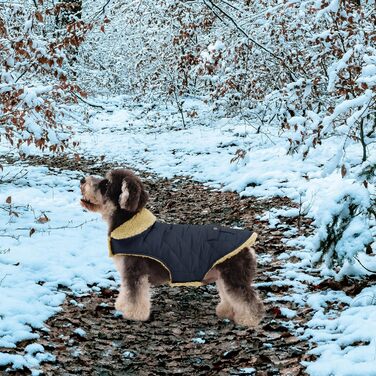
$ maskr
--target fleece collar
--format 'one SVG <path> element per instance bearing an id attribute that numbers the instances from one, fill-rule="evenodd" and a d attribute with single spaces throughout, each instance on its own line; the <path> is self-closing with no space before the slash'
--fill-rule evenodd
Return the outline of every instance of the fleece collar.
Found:
<path id="1" fill-rule="evenodd" d="M 110 235 L 111 238 L 116 239 L 122 239 L 131 237 L 139 234 L 145 231 L 153 225 L 156 221 L 156 217 L 147 209 L 143 208 L 142 210 L 132 217 L 132 218 L 113 230 Z"/>

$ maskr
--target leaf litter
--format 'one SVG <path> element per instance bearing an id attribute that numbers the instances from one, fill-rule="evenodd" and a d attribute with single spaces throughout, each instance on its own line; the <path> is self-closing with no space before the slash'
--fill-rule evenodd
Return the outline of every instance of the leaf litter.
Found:
<path id="1" fill-rule="evenodd" d="M 145 323 L 124 320 L 114 308 L 117 291 L 94 286 L 91 294 L 76 295 L 65 289 L 67 296 L 59 314 L 49 319 L 43 329 L 34 329 L 40 337 L 39 342 L 55 359 L 42 364 L 41 374 L 52 375 L 166 375 L 170 374 L 227 375 L 247 374 L 264 375 L 304 375 L 304 369 L 300 362 L 313 359 L 314 355 L 307 355 L 310 345 L 296 335 L 296 328 L 303 327 L 311 317 L 312 309 L 299 306 L 287 299 L 284 305 L 298 313 L 293 319 L 286 317 L 277 301 L 294 292 L 289 285 L 275 283 L 282 261 L 277 257 L 291 248 L 283 242 L 285 228 L 269 228 L 267 221 L 260 219 L 264 213 L 276 208 L 297 206 L 285 197 L 263 199 L 248 197 L 241 198 L 235 193 L 212 190 L 186 177 L 176 177 L 172 179 L 162 179 L 150 173 L 139 172 L 150 194 L 149 207 L 159 219 L 174 223 L 191 223 L 195 224 L 216 223 L 231 226 L 247 227 L 260 234 L 255 249 L 260 259 L 256 281 L 260 295 L 264 298 L 273 296 L 279 299 L 265 299 L 266 315 L 258 329 L 251 329 L 235 325 L 232 321 L 219 319 L 215 314 L 215 307 L 218 302 L 215 286 L 211 285 L 198 288 L 164 286 L 153 289 L 151 319 Z M 51 168 L 80 170 L 85 174 L 101 174 L 117 166 L 100 161 L 84 159 L 74 160 L 64 157 L 48 159 L 33 157 L 30 163 L 46 165 Z M 298 218 L 300 231 L 310 231 L 310 220 Z M 30 374 L 29 370 L 3 370 L 4 375 L 21 375 Z M 16 346 L 21 355 L 23 350 L 30 342 L 25 341 Z M 14 353 L 15 349 L 0 349 L 4 352 L 8 351 Z"/>

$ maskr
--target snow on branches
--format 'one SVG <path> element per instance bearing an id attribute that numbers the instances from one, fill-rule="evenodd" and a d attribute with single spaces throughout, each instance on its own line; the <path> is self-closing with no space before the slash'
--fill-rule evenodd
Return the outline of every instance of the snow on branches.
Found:
<path id="1" fill-rule="evenodd" d="M 324 261 L 327 267 L 332 268 L 343 265 L 344 260 L 353 263 L 355 258 L 358 253 L 366 250 L 373 243 L 373 237 L 370 228 L 370 221 L 371 211 L 374 204 L 367 189 L 355 181 L 348 180 L 339 184 L 332 180 L 330 187 L 323 192 L 325 196 L 318 200 L 317 210 L 321 211 L 321 215 L 316 215 L 316 225 L 318 229 L 312 240 L 314 247 L 313 251 L 317 251 L 314 257 L 314 261 Z"/>
<path id="2" fill-rule="evenodd" d="M 111 20 L 104 30 L 94 29 L 80 49 L 78 75 L 84 86 L 94 92 L 96 85 L 110 93 L 130 93 L 144 101 L 172 101 L 180 112 L 184 127 L 184 103 L 189 95 L 205 100 L 218 116 L 237 117 L 250 124 L 257 133 L 274 134 L 279 144 L 285 143 L 286 153 L 305 161 L 320 150 L 328 139 L 333 139 L 332 155 L 322 169 L 322 181 L 335 175 L 340 185 L 355 184 L 360 195 L 370 195 L 369 201 L 360 205 L 354 188 L 348 195 L 339 190 L 329 195 L 332 186 L 323 184 L 322 200 L 316 201 L 319 241 L 314 242 L 325 260 L 333 259 L 332 266 L 352 257 L 367 248 L 370 210 L 374 202 L 368 182 L 359 172 L 367 165 L 367 171 L 375 171 L 371 151 L 376 140 L 376 48 L 374 1 L 365 0 L 305 0 L 299 1 L 285 0 L 235 1 L 211 0 L 178 2 L 171 0 L 148 0 L 143 2 L 131 1 L 106 2 L 105 12 Z M 355 146 L 361 156 L 346 162 L 347 152 Z M 86 8 L 92 12 L 95 7 L 103 11 L 102 4 L 86 0 Z M 364 225 L 364 236 L 357 236 L 360 222 Z M 345 244 L 351 245 L 343 255 L 341 250 Z"/>
<path id="3" fill-rule="evenodd" d="M 27 146 L 31 144 L 43 150 L 47 148 L 52 151 L 62 151 L 69 143 L 72 131 L 68 126 L 64 126 L 63 113 L 60 108 L 62 104 L 77 101 L 77 96 L 86 95 L 74 81 L 70 67 L 70 60 L 84 39 L 86 33 L 92 26 L 74 17 L 65 25 L 56 23 L 63 9 L 58 5 L 49 7 L 40 0 L 37 2 L 27 2 L 23 5 L 7 2 L 0 5 L 0 60 L 1 64 L 0 81 L 0 137 L 4 137 L 23 154 L 27 151 Z"/>
<path id="4" fill-rule="evenodd" d="M 372 1 L 337 1 L 319 0 L 315 1 L 265 0 L 256 3 L 240 0 L 229 2 L 221 0 L 207 0 L 200 2 L 182 2 L 156 0 L 139 3 L 122 1 L 109 4 L 106 10 L 111 20 L 104 33 L 96 30 L 81 47 L 80 65 L 88 67 L 79 71 L 81 80 L 89 90 L 99 85 L 111 92 L 133 93 L 143 99 L 163 98 L 175 102 L 180 108 L 186 95 L 200 96 L 213 103 L 213 110 L 220 109 L 230 116 L 241 114 L 250 120 L 257 129 L 269 124 L 279 128 L 286 141 L 289 154 L 300 153 L 303 158 L 324 139 L 339 134 L 344 136 L 344 147 L 351 142 L 361 143 L 363 150 L 363 162 L 367 157 L 367 145 L 375 138 L 375 107 L 376 58 L 374 25 L 376 21 Z M 95 4 L 88 0 L 86 8 L 90 9 Z"/>
<path id="5" fill-rule="evenodd" d="M 143 101 L 175 103 L 185 128 L 187 119 L 193 122 L 200 118 L 197 112 L 187 110 L 190 96 L 206 102 L 217 117 L 234 118 L 251 125 L 253 129 L 284 146 L 289 157 L 307 161 L 325 148 L 326 162 L 317 167 L 322 171 L 321 181 L 335 174 L 346 187 L 348 182 L 356 184 L 359 192 L 369 192 L 369 204 L 358 205 L 356 196 L 337 191 L 337 195 L 330 195 L 333 205 L 328 205 L 328 192 L 316 206 L 321 208 L 317 223 L 320 236 L 316 249 L 337 259 L 339 263 L 363 250 L 368 240 L 357 237 L 353 220 L 362 218 L 365 228 L 370 227 L 369 217 L 374 200 L 374 184 L 375 160 L 371 154 L 376 140 L 376 47 L 374 0 L 262 0 L 255 2 L 240 0 L 227 1 L 223 0 L 180 1 L 170 0 L 120 1 L 68 0 L 48 6 L 46 1 L 28 1 L 25 8 L 12 4 L 0 5 L 0 56 L 2 67 L 0 79 L 0 134 L 23 151 L 25 145 L 34 144 L 43 149 L 63 150 L 67 145 L 73 131 L 64 125 L 62 105 L 85 96 L 77 83 L 88 92 L 101 95 L 126 94 Z M 338 244 L 353 244 L 347 256 L 340 253 Z M 349 233 L 355 241 L 342 241 Z M 349 150 L 356 150 L 356 156 L 349 157 Z M 319 185 L 329 192 L 330 185 Z M 96 19 L 103 21 L 94 28 Z"/>

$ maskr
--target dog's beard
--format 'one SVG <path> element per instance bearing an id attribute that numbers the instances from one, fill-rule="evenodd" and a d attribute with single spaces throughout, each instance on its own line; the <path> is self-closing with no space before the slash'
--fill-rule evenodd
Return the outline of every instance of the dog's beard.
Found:
<path id="1" fill-rule="evenodd" d="M 89 196 L 91 196 L 86 190 L 86 186 L 85 185 L 81 185 L 80 188 L 82 196 L 81 200 L 80 202 L 82 207 L 90 211 L 94 211 L 95 212 L 99 211 L 102 205 L 98 204 L 100 203 L 95 203 L 91 200 L 94 198 Z M 90 197 L 89 199 L 88 196 Z"/>
<path id="2" fill-rule="evenodd" d="M 80 204 L 81 202 L 81 206 L 82 206 L 86 209 L 90 211 L 94 211 L 95 212 L 100 210 L 101 205 L 97 204 L 95 204 L 85 198 L 82 198 Z"/>

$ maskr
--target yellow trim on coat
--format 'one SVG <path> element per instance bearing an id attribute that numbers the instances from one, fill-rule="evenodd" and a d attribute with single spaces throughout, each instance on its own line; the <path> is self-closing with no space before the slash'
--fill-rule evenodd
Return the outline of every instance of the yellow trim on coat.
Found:
<path id="1" fill-rule="evenodd" d="M 231 258 L 241 251 L 243 249 L 246 247 L 251 247 L 256 241 L 258 235 L 256 234 L 258 233 L 253 233 L 247 240 L 234 250 L 229 253 L 218 260 L 217 260 L 209 270 L 209 271 L 215 267 L 216 266 L 222 263 L 228 259 Z"/>
<path id="2" fill-rule="evenodd" d="M 121 239 L 139 234 L 147 229 L 156 222 L 156 218 L 148 209 L 143 209 L 131 219 L 111 232 L 111 236 L 108 240 L 109 253 L 110 257 L 123 256 L 132 256 L 149 258 L 156 261 L 164 267 L 169 274 L 169 284 L 172 286 L 189 286 L 198 287 L 204 285 L 202 281 L 180 282 L 172 282 L 172 274 L 168 267 L 161 261 L 153 257 L 145 255 L 136 254 L 118 253 L 113 255 L 111 247 L 111 237 L 116 239 Z M 216 266 L 231 258 L 247 247 L 251 247 L 256 241 L 257 237 L 257 233 L 253 233 L 247 240 L 234 250 L 216 261 L 206 273 L 206 274 Z"/>
<path id="3" fill-rule="evenodd" d="M 153 260 L 157 262 L 163 266 L 167 271 L 169 274 L 169 282 L 171 285 L 172 277 L 171 273 L 168 267 L 161 261 L 153 257 L 146 255 L 136 254 L 118 253 L 114 255 L 113 256 L 113 257 L 122 256 L 131 256 L 148 258 Z"/>
<path id="4" fill-rule="evenodd" d="M 115 229 L 111 232 L 110 237 L 116 239 L 122 239 L 130 237 L 135 236 L 143 232 L 153 225 L 156 221 L 156 217 L 148 210 L 144 208 L 130 219 Z"/>

